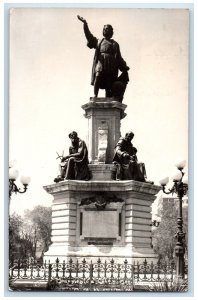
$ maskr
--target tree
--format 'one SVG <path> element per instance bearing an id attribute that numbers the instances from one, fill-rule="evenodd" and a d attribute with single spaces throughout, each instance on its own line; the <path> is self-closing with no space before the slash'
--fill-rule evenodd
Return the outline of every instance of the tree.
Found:
<path id="1" fill-rule="evenodd" d="M 21 216 L 19 216 L 19 215 L 15 213 L 9 216 L 9 258 L 11 258 L 18 255 L 18 247 L 16 246 L 20 245 L 21 239 L 20 235 L 23 222 Z"/>
<path id="2" fill-rule="evenodd" d="M 25 224 L 24 229 L 24 234 L 26 234 L 26 239 L 28 238 L 31 240 L 32 244 L 32 255 L 35 259 L 38 245 L 40 245 L 41 252 L 45 252 L 49 249 L 48 248 L 51 243 L 51 207 L 37 206 L 32 210 L 27 210 L 25 211 L 24 224 Z"/>
<path id="3" fill-rule="evenodd" d="M 169 260 L 173 259 L 174 255 L 174 251 L 176 243 L 177 224 L 178 210 L 178 204 L 179 200 L 177 199 L 172 198 L 168 200 L 163 198 L 163 205 L 160 212 L 161 216 L 161 221 L 159 227 L 153 229 L 152 234 L 152 240 L 153 246 L 155 253 L 157 253 L 159 257 L 159 259 L 165 259 L 167 258 Z M 188 239 L 187 224 L 188 220 L 187 215 L 187 210 L 183 208 L 183 230 L 185 233 L 184 245 L 187 252 L 187 243 Z"/>
<path id="4" fill-rule="evenodd" d="M 36 252 L 38 249 L 38 245 L 40 248 L 40 252 L 42 253 L 47 251 L 49 246 L 51 243 L 51 207 L 37 206 L 32 210 L 26 210 L 23 218 L 15 213 L 9 217 L 9 258 L 19 258 L 24 259 L 30 257 L 36 258 Z"/>

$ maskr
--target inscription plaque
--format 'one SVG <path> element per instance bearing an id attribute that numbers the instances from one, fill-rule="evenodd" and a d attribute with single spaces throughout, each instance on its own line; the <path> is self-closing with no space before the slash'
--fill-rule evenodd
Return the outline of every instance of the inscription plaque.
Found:
<path id="1" fill-rule="evenodd" d="M 86 209 L 83 213 L 82 228 L 82 234 L 83 238 L 116 238 L 116 240 L 119 236 L 119 215 L 117 211 L 107 210 L 109 211 L 101 211 L 93 210 L 86 211 Z"/>

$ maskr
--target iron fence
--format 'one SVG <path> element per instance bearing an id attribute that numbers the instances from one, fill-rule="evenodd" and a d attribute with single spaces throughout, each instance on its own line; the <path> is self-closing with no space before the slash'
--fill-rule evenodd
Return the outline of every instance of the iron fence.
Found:
<path id="1" fill-rule="evenodd" d="M 66 262 L 60 262 L 58 258 L 53 264 L 49 261 L 42 264 L 37 264 L 31 260 L 16 260 L 18 261 L 11 260 L 9 268 L 9 276 L 10 284 L 12 285 L 19 280 L 21 281 L 34 280 L 46 281 L 48 289 L 76 291 L 132 291 L 135 285 L 156 282 L 173 282 L 175 275 L 175 262 L 167 263 L 160 263 L 159 261 L 155 264 L 152 262 L 149 264 L 145 258 L 144 263 L 134 262 L 130 265 L 126 259 L 123 263 L 118 263 L 111 259 L 108 263 L 105 259 L 103 263 L 100 258 L 95 262 L 89 261 L 89 262 L 84 259 L 82 261 L 74 260 L 71 258 Z M 184 273 L 187 275 L 187 265 Z"/>

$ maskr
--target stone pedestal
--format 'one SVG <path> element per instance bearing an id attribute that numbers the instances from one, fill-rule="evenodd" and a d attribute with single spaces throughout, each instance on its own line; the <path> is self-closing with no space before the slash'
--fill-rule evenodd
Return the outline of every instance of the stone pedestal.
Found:
<path id="1" fill-rule="evenodd" d="M 51 185 L 45 186 L 44 189 L 54 197 L 52 207 L 52 244 L 44 255 L 44 259 L 54 261 L 58 257 L 60 261 L 68 261 L 70 258 L 89 261 L 95 262 L 99 258 L 109 260 L 113 258 L 116 262 L 123 263 L 126 257 L 129 263 L 137 259 L 140 263 L 145 259 L 154 261 L 156 257 L 151 246 L 151 206 L 161 187 L 145 183 L 130 180 L 126 181 L 115 181 L 116 166 L 112 164 L 115 146 L 120 137 L 120 120 L 125 117 L 124 109 L 127 107 L 113 98 L 90 98 L 89 102 L 81 107 L 85 110 L 85 116 L 88 120 L 88 145 L 91 179 L 90 181 L 67 180 Z"/>
<path id="2" fill-rule="evenodd" d="M 118 262 L 123 262 L 126 257 L 129 263 L 135 260 L 142 261 L 145 259 L 154 261 L 156 257 L 151 246 L 151 206 L 160 187 L 150 184 L 133 181 L 95 180 L 89 181 L 79 181 L 65 180 L 65 181 L 46 186 L 43 188 L 54 197 L 52 207 L 52 244 L 49 249 L 45 254 L 44 259 L 53 261 L 57 258 L 67 261 L 70 257 L 82 260 L 84 257 L 88 261 L 95 261 L 99 258 L 108 260 L 112 258 Z"/>
<path id="3" fill-rule="evenodd" d="M 116 175 L 116 166 L 113 164 L 91 164 L 90 163 L 89 168 L 91 175 L 92 180 L 94 180 L 98 181 L 98 180 L 102 181 L 115 179 Z"/>
<path id="4" fill-rule="evenodd" d="M 120 120 L 127 115 L 123 112 L 127 106 L 117 101 L 113 98 L 90 98 L 89 102 L 82 106 L 85 112 L 85 116 L 88 120 L 88 145 L 89 159 L 90 163 L 112 163 L 113 156 L 114 152 L 114 148 L 116 144 L 120 137 Z"/>

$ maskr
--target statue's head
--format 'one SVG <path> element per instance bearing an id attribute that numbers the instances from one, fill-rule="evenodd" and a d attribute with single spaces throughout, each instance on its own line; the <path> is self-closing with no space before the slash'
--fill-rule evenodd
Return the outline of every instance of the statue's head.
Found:
<path id="1" fill-rule="evenodd" d="M 70 133 L 69 132 L 69 137 L 73 143 L 74 142 L 77 140 L 78 140 L 78 136 L 77 132 L 73 131 Z"/>
<path id="2" fill-rule="evenodd" d="M 133 139 L 134 135 L 134 133 L 130 131 L 125 134 L 125 138 L 127 141 L 131 141 Z"/>
<path id="3" fill-rule="evenodd" d="M 113 35 L 113 27 L 111 25 L 107 24 L 108 25 L 104 25 L 103 30 L 103 36 L 106 38 L 111 38 Z"/>

